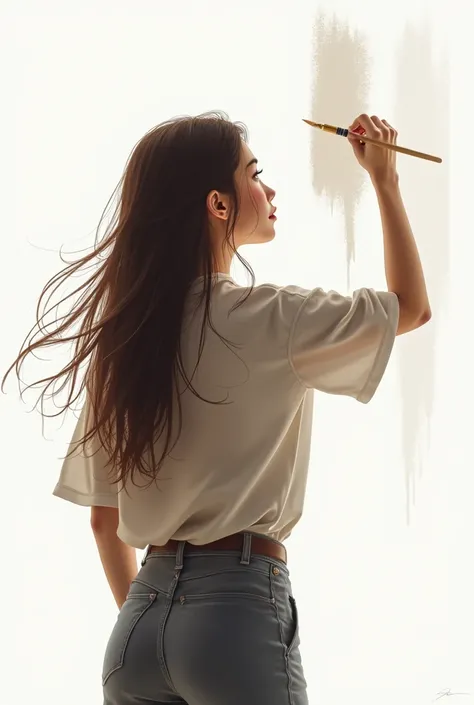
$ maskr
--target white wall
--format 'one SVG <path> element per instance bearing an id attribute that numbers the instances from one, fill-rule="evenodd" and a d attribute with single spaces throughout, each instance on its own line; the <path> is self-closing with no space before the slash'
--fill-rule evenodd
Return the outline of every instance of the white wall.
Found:
<path id="1" fill-rule="evenodd" d="M 45 283 L 62 266 L 57 254 L 62 245 L 65 256 L 92 243 L 99 216 L 118 180 L 133 144 L 149 127 L 173 115 L 221 109 L 250 127 L 251 147 L 263 165 L 265 180 L 276 188 L 279 217 L 276 241 L 264 247 L 243 250 L 261 281 L 340 289 L 367 286 L 385 288 L 381 233 L 375 200 L 345 141 L 311 130 L 301 118 L 348 125 L 359 111 L 380 114 L 399 129 L 399 144 L 443 156 L 443 166 L 400 156 L 401 186 L 422 254 L 433 306 L 432 322 L 398 343 L 378 394 L 367 407 L 343 398 L 316 396 L 312 460 L 305 516 L 289 541 L 290 563 L 301 619 L 302 650 L 312 704 L 340 705 L 348 703 L 421 705 L 432 701 L 443 688 L 453 689 L 449 705 L 474 704 L 474 627 L 472 554 L 474 467 L 470 443 L 474 384 L 471 376 L 472 184 L 471 96 L 473 53 L 466 4 L 403 0 L 395 4 L 341 0 L 287 3 L 263 2 L 87 2 L 72 9 L 63 2 L 4 2 L 2 22 L 2 135 L 3 251 L 0 287 L 3 338 L 0 365 L 3 374 L 34 322 L 37 298 Z M 89 529 L 89 512 L 51 497 L 75 417 L 45 419 L 43 433 L 39 411 L 30 414 L 41 389 L 27 391 L 22 405 L 12 376 L 1 399 L 3 569 L 2 574 L 3 635 L 2 702 L 101 703 L 100 674 L 103 651 L 116 614 Z M 55 350 L 49 363 L 29 359 L 21 376 L 27 385 L 56 371 L 67 359 L 67 350 Z M 56 411 L 51 401 L 44 410 L 50 415 Z"/>

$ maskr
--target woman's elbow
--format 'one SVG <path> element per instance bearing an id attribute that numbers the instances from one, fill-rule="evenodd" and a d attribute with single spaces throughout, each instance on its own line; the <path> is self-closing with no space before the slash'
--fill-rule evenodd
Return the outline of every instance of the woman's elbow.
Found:
<path id="1" fill-rule="evenodd" d="M 397 336 L 413 331 L 421 327 L 430 321 L 432 316 L 431 309 L 428 308 L 427 310 L 420 314 L 415 315 L 406 313 L 400 309 L 400 313 L 397 331 Z"/>

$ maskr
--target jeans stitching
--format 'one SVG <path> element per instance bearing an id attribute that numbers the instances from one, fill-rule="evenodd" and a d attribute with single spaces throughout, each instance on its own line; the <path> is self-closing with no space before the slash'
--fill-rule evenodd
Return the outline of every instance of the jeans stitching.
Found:
<path id="1" fill-rule="evenodd" d="M 191 582 L 203 579 L 220 577 L 221 576 L 227 576 L 231 574 L 235 574 L 239 575 L 243 572 L 241 568 L 231 567 L 233 568 L 229 568 L 218 570 L 209 571 L 186 577 L 182 577 L 181 583 Z M 246 571 L 259 576 L 268 576 L 268 570 L 262 570 L 254 568 L 250 566 L 245 566 Z"/>
<path id="2" fill-rule="evenodd" d="M 289 599 L 292 608 L 292 612 L 293 618 L 295 625 L 295 629 L 292 640 L 288 648 L 288 653 L 291 654 L 295 647 L 298 636 L 299 630 L 299 618 L 298 611 L 295 598 L 290 594 Z"/>
<path id="3" fill-rule="evenodd" d="M 289 689 L 290 705 L 294 703 L 292 695 L 293 691 L 293 681 L 290 667 L 289 662 L 294 650 L 297 641 L 299 628 L 299 623 L 298 612 L 295 598 L 291 594 L 289 597 L 290 604 L 292 605 L 292 611 L 293 617 L 295 624 L 295 629 L 292 640 L 286 652 L 286 662 L 289 684 Z"/>
<path id="4" fill-rule="evenodd" d="M 278 602 L 275 597 L 274 590 L 274 584 L 273 573 L 270 580 L 272 591 L 272 595 L 275 600 L 275 608 L 280 634 L 280 638 L 282 646 L 284 650 L 284 654 L 285 668 L 287 676 L 288 686 L 288 693 L 289 701 L 290 705 L 294 705 L 294 701 L 292 691 L 292 680 L 290 671 L 289 666 L 289 648 L 286 646 L 283 635 L 282 624 L 278 608 Z"/>
<path id="5" fill-rule="evenodd" d="M 134 579 L 131 584 L 139 584 L 157 593 L 161 596 L 166 596 L 169 594 L 158 587 L 142 579 Z M 133 594 L 128 596 L 133 598 L 134 596 Z"/>
<path id="6" fill-rule="evenodd" d="M 180 599 L 181 604 L 188 600 L 192 601 L 207 600 L 212 600 L 218 598 L 243 598 L 256 600 L 268 605 L 275 605 L 275 597 L 268 598 L 251 593 L 237 592 L 217 592 L 215 593 L 191 594 L 183 595 Z"/>
<path id="7" fill-rule="evenodd" d="M 167 594 L 168 600 L 160 626 L 158 635 L 158 639 L 160 646 L 158 650 L 158 662 L 159 660 L 161 670 L 166 681 L 170 688 L 177 694 L 178 693 L 171 679 L 171 675 L 165 660 L 164 647 L 164 633 L 167 621 L 169 617 L 173 604 L 173 599 L 179 579 L 179 575 L 180 571 L 178 570 Z"/>
<path id="8" fill-rule="evenodd" d="M 156 592 L 154 594 L 139 596 L 143 598 L 147 597 L 148 601 L 144 608 L 139 613 L 130 626 L 126 634 L 123 645 L 119 653 L 119 663 L 112 668 L 103 676 L 102 681 L 103 686 L 104 686 L 112 674 L 123 667 L 124 657 L 130 638 L 135 628 L 138 623 L 155 601 L 157 597 Z"/>

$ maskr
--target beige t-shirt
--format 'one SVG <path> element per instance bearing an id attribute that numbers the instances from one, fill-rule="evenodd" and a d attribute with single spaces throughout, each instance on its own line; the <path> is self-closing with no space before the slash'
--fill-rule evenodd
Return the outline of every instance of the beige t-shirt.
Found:
<path id="1" fill-rule="evenodd" d="M 256 286 L 247 301 L 228 315 L 231 308 L 248 290 L 236 284 L 229 275 L 217 275 L 211 301 L 212 323 L 221 335 L 240 347 L 228 346 L 208 327 L 201 360 L 192 381 L 195 390 L 206 399 L 231 402 L 216 406 L 200 400 L 188 390 L 182 395 L 183 427 L 180 439 L 161 469 L 157 484 L 144 489 L 127 483 L 127 493 L 108 483 L 104 452 L 95 441 L 89 442 L 86 458 L 80 448 L 64 462 L 54 495 L 83 506 L 119 507 L 118 536 L 127 544 L 143 550 L 148 544 L 162 545 L 172 538 L 200 545 L 242 531 L 252 531 L 284 542 L 302 515 L 306 487 L 312 427 L 313 390 L 349 396 L 365 404 L 372 398 L 386 369 L 398 327 L 399 306 L 396 294 L 363 288 L 348 298 L 333 291 L 267 284 Z M 190 304 L 182 329 L 182 355 L 188 377 L 192 374 L 197 357 L 202 319 Z M 84 436 L 84 408 L 73 435 L 72 443 Z M 195 281 L 188 301 L 191 305 L 202 284 L 202 278 Z"/>

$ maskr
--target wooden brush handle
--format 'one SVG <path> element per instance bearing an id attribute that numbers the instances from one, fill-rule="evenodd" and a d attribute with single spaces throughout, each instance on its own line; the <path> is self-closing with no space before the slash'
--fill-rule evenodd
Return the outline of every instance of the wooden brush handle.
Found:
<path id="1" fill-rule="evenodd" d="M 442 163 L 442 159 L 438 157 L 396 145 L 368 137 L 364 134 L 362 135 L 356 132 L 348 131 L 348 135 L 358 138 L 362 142 L 366 142 L 377 146 L 382 147 L 401 153 L 420 158 L 438 163 Z"/>

